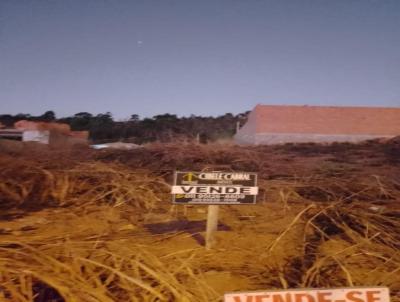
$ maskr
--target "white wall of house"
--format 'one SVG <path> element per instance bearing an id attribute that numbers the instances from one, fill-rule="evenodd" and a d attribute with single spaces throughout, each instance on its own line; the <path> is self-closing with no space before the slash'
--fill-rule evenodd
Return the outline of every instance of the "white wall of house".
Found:
<path id="1" fill-rule="evenodd" d="M 37 142 L 45 144 L 49 144 L 50 138 L 50 131 L 46 130 L 25 130 L 27 131 L 23 131 L 22 140 L 25 141 L 30 141 Z"/>
<path id="2" fill-rule="evenodd" d="M 324 143 L 343 142 L 347 142 L 356 143 L 368 140 L 383 138 L 389 139 L 395 137 L 392 135 L 345 135 L 347 134 L 341 135 L 314 134 L 284 133 L 257 133 L 255 134 L 236 134 L 234 139 L 237 144 L 250 145 L 270 145 L 290 143 Z"/>

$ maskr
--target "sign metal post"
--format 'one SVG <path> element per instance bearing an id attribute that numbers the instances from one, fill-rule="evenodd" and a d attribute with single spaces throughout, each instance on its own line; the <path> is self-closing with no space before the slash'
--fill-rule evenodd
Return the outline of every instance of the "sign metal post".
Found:
<path id="1" fill-rule="evenodd" d="M 219 205 L 209 205 L 208 208 L 207 218 L 206 233 L 206 249 L 208 250 L 212 248 L 215 244 L 215 234 L 218 228 L 218 221 Z"/>

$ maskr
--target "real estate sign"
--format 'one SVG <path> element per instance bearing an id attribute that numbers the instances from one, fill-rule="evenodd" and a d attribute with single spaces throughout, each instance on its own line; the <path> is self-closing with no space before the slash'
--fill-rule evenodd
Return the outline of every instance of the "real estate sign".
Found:
<path id="1" fill-rule="evenodd" d="M 356 287 L 352 288 L 317 289 L 300 289 L 286 290 L 264 291 L 248 292 L 226 293 L 224 296 L 224 302 L 390 302 L 389 289 L 386 287 Z"/>
<path id="2" fill-rule="evenodd" d="M 257 174 L 249 172 L 176 172 L 173 187 L 172 185 L 173 203 L 178 204 L 254 204 L 258 193 L 257 180 Z"/>

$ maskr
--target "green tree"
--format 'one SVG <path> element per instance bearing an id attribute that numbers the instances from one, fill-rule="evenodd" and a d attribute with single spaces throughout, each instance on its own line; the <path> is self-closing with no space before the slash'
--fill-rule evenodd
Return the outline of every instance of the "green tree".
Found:
<path id="1" fill-rule="evenodd" d="M 55 112 L 50 110 L 51 111 L 47 111 L 42 115 L 38 117 L 38 118 L 43 121 L 48 122 L 54 121 L 56 118 Z"/>
<path id="2" fill-rule="evenodd" d="M 139 115 L 135 114 L 132 114 L 129 120 L 131 122 L 138 122 L 140 119 Z"/>

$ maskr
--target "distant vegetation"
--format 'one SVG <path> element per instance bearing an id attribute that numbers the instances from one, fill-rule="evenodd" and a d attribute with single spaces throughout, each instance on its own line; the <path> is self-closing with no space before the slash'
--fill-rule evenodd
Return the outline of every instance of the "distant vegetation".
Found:
<path id="1" fill-rule="evenodd" d="M 203 142 L 230 138 L 234 135 L 237 122 L 243 125 L 247 118 L 248 112 L 235 115 L 229 113 L 216 117 L 205 117 L 193 115 L 186 117 L 178 117 L 173 114 L 165 114 L 153 116 L 152 118 L 140 118 L 137 114 L 132 114 L 129 120 L 123 121 L 114 121 L 111 113 L 107 113 L 94 115 L 87 112 L 81 112 L 69 117 L 57 118 L 53 111 L 48 111 L 38 117 L 27 114 L 7 115 L 9 114 L 0 115 L 0 123 L 7 127 L 12 127 L 14 123 L 19 120 L 24 120 L 67 123 L 71 126 L 72 130 L 80 131 L 85 130 L 89 131 L 91 139 L 96 142 L 105 142 L 118 140 L 141 144 L 146 142 L 157 141 L 167 142 L 179 140 L 191 140 L 198 139 Z"/>

